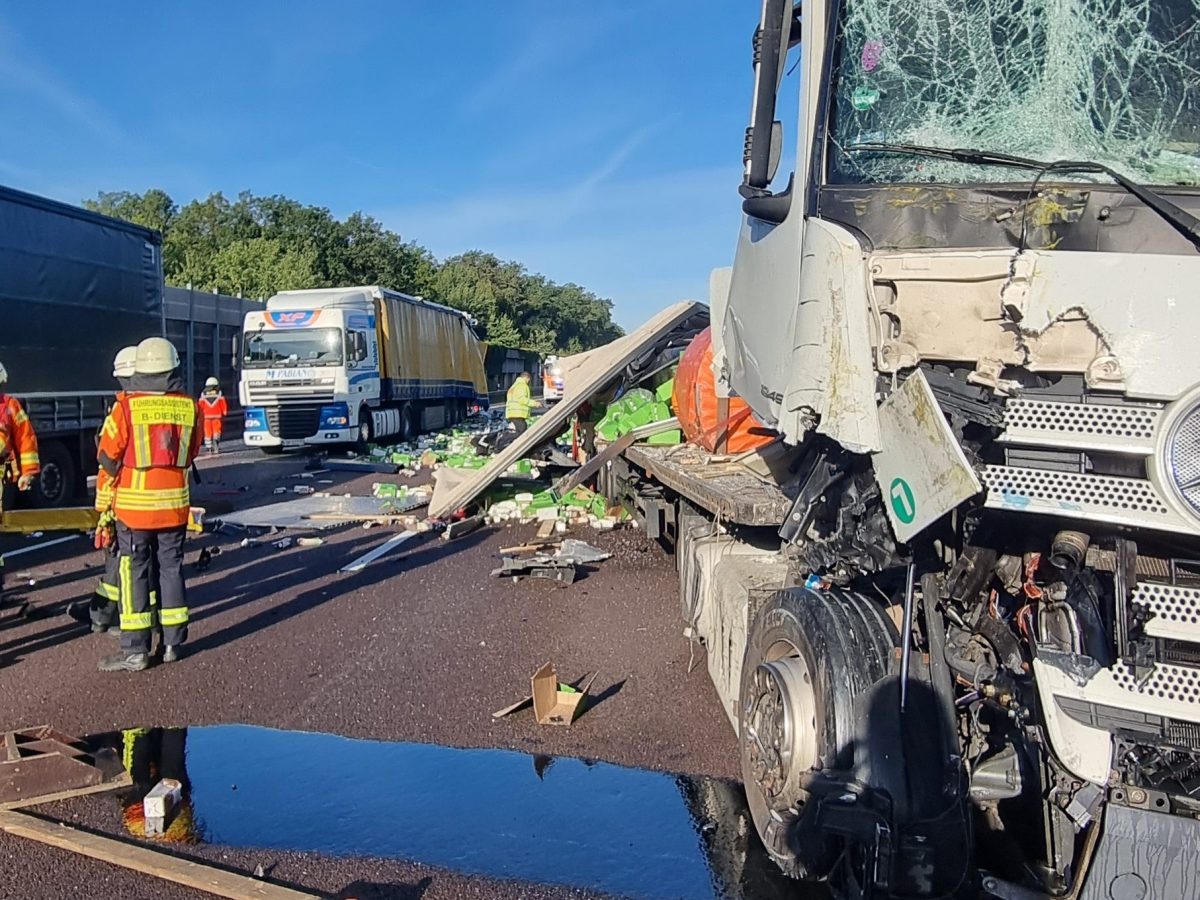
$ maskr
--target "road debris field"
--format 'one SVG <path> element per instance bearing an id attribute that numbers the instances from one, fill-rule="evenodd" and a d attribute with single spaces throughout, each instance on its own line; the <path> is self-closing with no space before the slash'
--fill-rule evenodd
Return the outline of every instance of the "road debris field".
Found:
<path id="1" fill-rule="evenodd" d="M 263 456 L 248 450 L 200 459 L 192 502 L 204 524 L 185 544 L 191 629 L 184 663 L 116 677 L 96 674 L 95 663 L 117 640 L 67 616 L 67 606 L 91 593 L 101 568 L 89 539 L 72 532 L 1 534 L 9 577 L 0 642 L 0 681 L 9 729 L 49 725 L 103 771 L 83 787 L 59 779 L 29 785 L 0 817 L 0 863 L 13 896 L 69 896 L 84 881 L 110 893 L 198 898 L 228 875 L 224 896 L 451 897 L 774 897 L 793 891 L 754 838 L 739 782 L 735 743 L 710 739 L 727 724 L 679 624 L 677 579 L 670 556 L 608 499 L 583 486 L 549 500 L 550 481 L 579 467 L 559 449 L 508 464 L 475 514 L 429 518 L 435 474 L 477 471 L 505 423 L 495 414 L 403 445 L 375 446 L 368 452 Z M 540 687 L 568 703 L 566 721 L 555 706 L 540 725 Z M 260 886 L 295 891 L 293 895 L 252 893 Z M 149 864 L 132 854 L 141 847 L 158 854 Z"/>

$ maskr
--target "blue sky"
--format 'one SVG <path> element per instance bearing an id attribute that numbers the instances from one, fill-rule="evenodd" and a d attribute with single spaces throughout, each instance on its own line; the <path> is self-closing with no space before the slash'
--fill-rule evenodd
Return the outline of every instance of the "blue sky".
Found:
<path id="1" fill-rule="evenodd" d="M 282 194 L 344 214 L 361 209 L 442 256 L 474 248 L 489 250 L 562 281 L 575 281 L 615 300 L 617 321 L 632 327 L 663 306 L 685 297 L 706 300 L 709 269 L 730 263 L 738 226 L 740 151 L 751 91 L 750 39 L 759 6 L 754 0 L 620 0 L 496 3 L 397 0 L 340 4 L 326 2 L 113 4 L 73 2 L 0 6 L 0 183 L 76 203 L 102 190 L 164 188 L 179 202 L 216 191 Z"/>

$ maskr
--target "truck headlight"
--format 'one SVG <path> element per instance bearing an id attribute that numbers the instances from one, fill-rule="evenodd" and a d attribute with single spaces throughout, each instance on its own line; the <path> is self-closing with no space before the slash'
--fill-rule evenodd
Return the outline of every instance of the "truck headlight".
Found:
<path id="1" fill-rule="evenodd" d="M 267 425 L 266 416 L 264 410 L 260 408 L 246 408 L 244 411 L 244 430 L 248 432 L 255 431 L 263 431 L 267 430 Z"/>
<path id="2" fill-rule="evenodd" d="M 1196 389 L 1176 404 L 1176 408 L 1169 412 L 1163 426 L 1164 430 L 1159 452 L 1161 479 L 1179 507 L 1200 519 L 1200 389 Z"/>
<path id="3" fill-rule="evenodd" d="M 349 423 L 349 416 L 348 403 L 336 403 L 329 405 L 322 406 L 320 412 L 321 429 L 347 427 Z"/>

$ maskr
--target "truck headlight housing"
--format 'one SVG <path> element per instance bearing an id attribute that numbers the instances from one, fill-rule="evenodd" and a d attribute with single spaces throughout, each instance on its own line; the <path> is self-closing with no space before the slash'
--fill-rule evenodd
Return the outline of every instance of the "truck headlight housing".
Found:
<path id="1" fill-rule="evenodd" d="M 265 411 L 261 408 L 246 408 L 244 411 L 244 430 L 248 432 L 257 431 L 264 431 L 268 430 L 267 421 Z"/>
<path id="2" fill-rule="evenodd" d="M 1160 479 L 1175 505 L 1195 518 L 1200 519 L 1200 388 L 1181 399 L 1169 413 L 1164 423 L 1159 452 Z"/>
<path id="3" fill-rule="evenodd" d="M 342 428 L 349 426 L 349 411 L 347 403 L 336 403 L 322 406 L 320 412 L 321 429 Z"/>

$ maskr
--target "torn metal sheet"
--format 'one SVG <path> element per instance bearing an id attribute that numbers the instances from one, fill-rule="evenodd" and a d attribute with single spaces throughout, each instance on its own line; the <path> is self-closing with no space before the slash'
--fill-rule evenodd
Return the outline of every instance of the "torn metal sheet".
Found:
<path id="1" fill-rule="evenodd" d="M 1146 254 L 1029 251 L 1030 276 L 1019 291 L 1005 291 L 1005 303 L 1018 317 L 1022 334 L 1036 336 L 1068 318 L 1082 318 L 1107 347 L 1128 396 L 1146 399 L 1173 400 L 1200 380 L 1200 358 L 1195 351 L 1195 335 L 1200 332 L 1200 283 L 1196 277 L 1199 266 L 1195 253 L 1185 256 Z"/>
<path id="2" fill-rule="evenodd" d="M 425 501 L 425 494 L 404 499 L 361 497 L 328 497 L 308 496 L 230 513 L 221 517 L 222 523 L 248 527 L 317 528 L 394 514 L 398 515 L 421 506 Z"/>
<path id="3" fill-rule="evenodd" d="M 610 558 L 610 554 L 582 540 L 570 538 L 566 538 L 561 543 L 555 555 L 560 559 L 569 560 L 579 564 L 587 564 L 600 562 Z"/>
<path id="4" fill-rule="evenodd" d="M 618 377 L 624 368 L 644 356 L 672 332 L 692 319 L 707 319 L 708 307 L 694 301 L 685 301 L 674 305 L 655 316 L 635 332 L 599 348 L 560 361 L 566 384 L 565 395 L 520 436 L 490 460 L 487 466 L 473 472 L 469 478 L 453 487 L 442 487 L 444 469 L 437 472 L 439 484 L 430 505 L 430 515 L 442 516 L 467 506 L 519 459 L 526 457 L 538 446 L 556 437 L 579 406 Z"/>
<path id="5" fill-rule="evenodd" d="M 922 371 L 918 370 L 879 407 L 879 420 L 885 443 L 884 449 L 873 457 L 873 470 L 883 496 L 887 513 L 897 539 L 906 542 L 951 510 L 982 490 L 981 484 L 949 426 Z"/>

